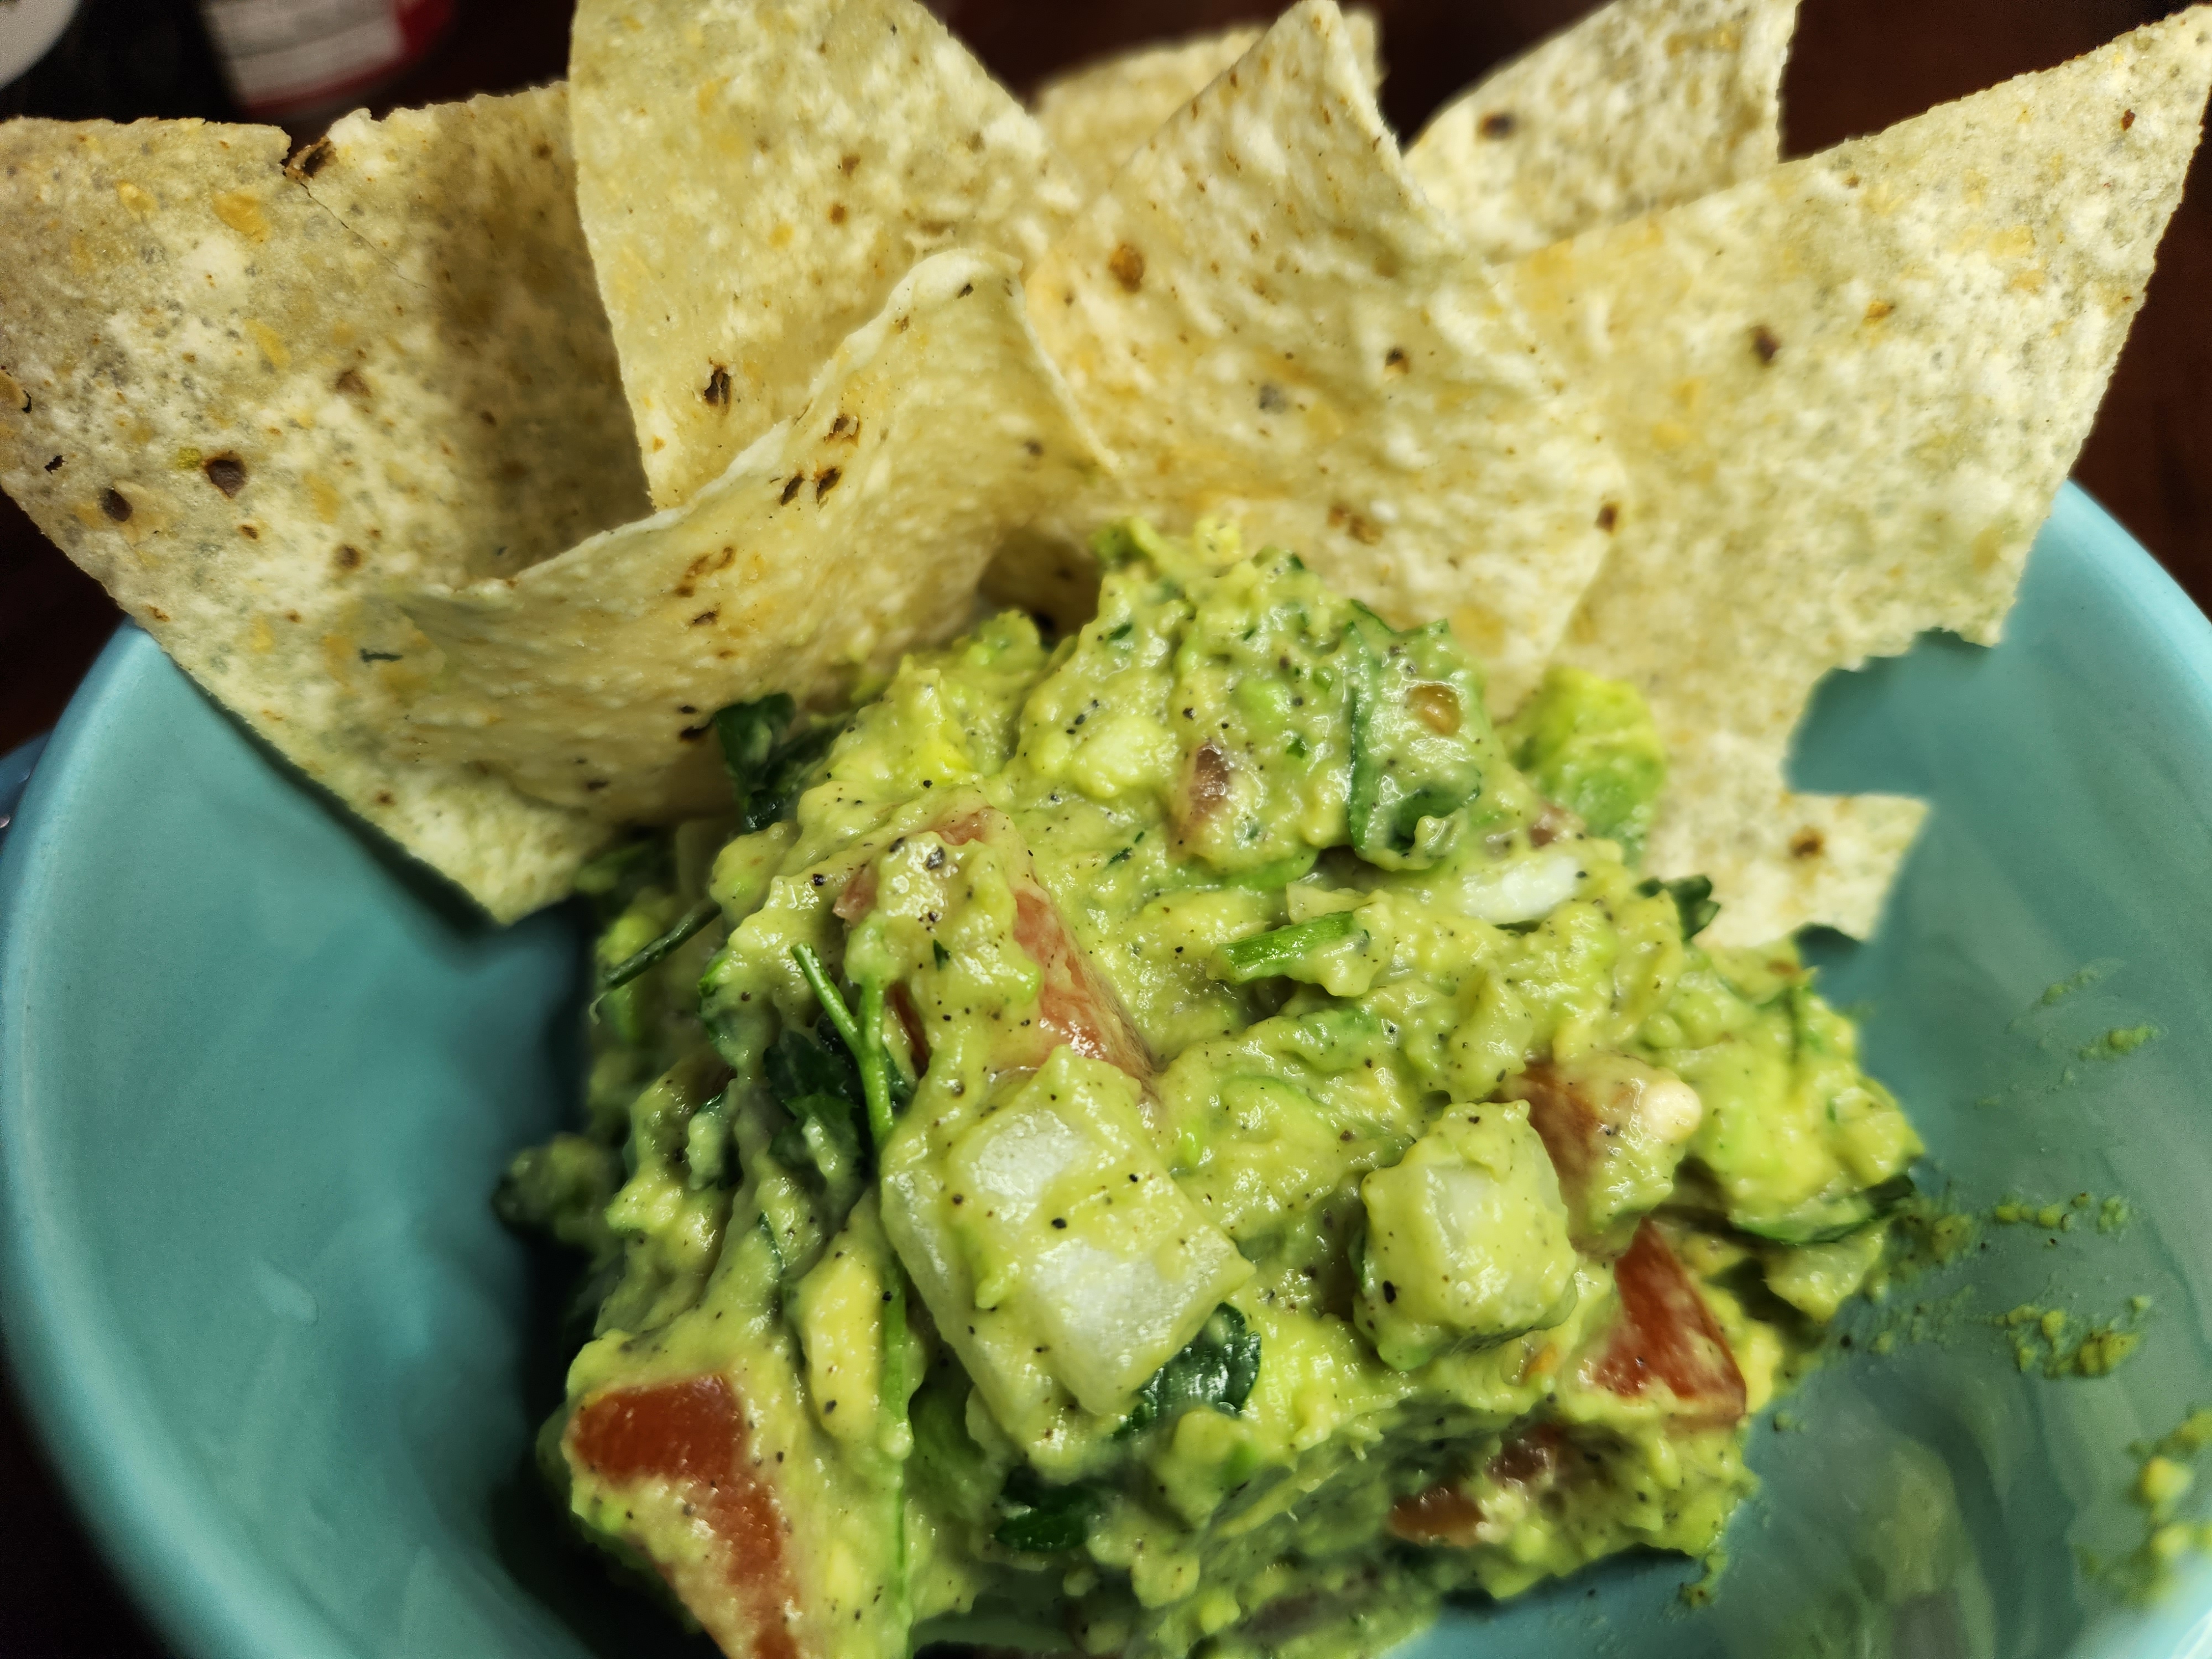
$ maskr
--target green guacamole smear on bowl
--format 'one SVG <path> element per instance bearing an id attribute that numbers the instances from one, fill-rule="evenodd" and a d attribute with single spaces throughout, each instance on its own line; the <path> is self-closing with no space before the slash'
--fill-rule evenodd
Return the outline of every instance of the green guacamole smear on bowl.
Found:
<path id="1" fill-rule="evenodd" d="M 888 1655 L 981 1618 L 1032 1646 L 1142 1656 L 1370 1654 L 1416 1629 L 1455 1591 L 1507 1596 L 1636 1547 L 1709 1558 L 1747 1492 L 1746 1425 L 1879 1261 L 1920 1142 L 1790 947 L 1705 948 L 1709 888 L 1645 879 L 1634 859 L 1665 765 L 1635 692 L 1580 672 L 1547 680 L 1505 734 L 1485 715 L 1481 672 L 1441 625 L 1398 632 L 1273 547 L 1251 556 L 1218 523 L 1179 540 L 1130 521 L 1103 533 L 1097 617 L 1054 645 L 1018 611 L 903 663 L 881 696 L 840 721 L 810 722 L 781 701 L 720 718 L 737 786 L 731 817 L 626 845 L 586 872 L 605 920 L 586 1127 L 516 1160 L 499 1203 L 590 1257 L 566 1400 L 541 1440 L 546 1470 L 586 1533 L 659 1577 L 732 1653 Z"/>

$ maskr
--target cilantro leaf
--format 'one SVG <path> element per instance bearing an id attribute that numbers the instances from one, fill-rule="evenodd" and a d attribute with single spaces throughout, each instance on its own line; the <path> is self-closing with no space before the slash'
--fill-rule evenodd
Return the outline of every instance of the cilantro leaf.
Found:
<path id="1" fill-rule="evenodd" d="M 1188 1409 L 1206 1406 L 1228 1415 L 1238 1415 L 1253 1390 L 1260 1369 L 1261 1339 L 1237 1309 L 1225 1304 L 1218 1307 L 1200 1332 L 1138 1390 L 1135 1404 L 1118 1435 L 1127 1437 L 1159 1423 L 1171 1423 Z"/>

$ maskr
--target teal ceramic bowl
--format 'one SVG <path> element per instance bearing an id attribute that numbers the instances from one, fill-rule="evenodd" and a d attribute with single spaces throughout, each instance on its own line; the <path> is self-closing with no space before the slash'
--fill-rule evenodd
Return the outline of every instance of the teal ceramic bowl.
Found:
<path id="1" fill-rule="evenodd" d="M 562 913 L 496 932 L 276 763 L 130 629 L 109 647 L 54 736 L 0 857 L 0 1312 L 33 1411 L 89 1522 L 151 1615 L 181 1650 L 213 1659 L 702 1652 L 568 1547 L 531 1486 L 528 1437 L 558 1385 L 537 1266 L 492 1218 L 485 1199 L 507 1153 L 561 1122 L 574 1093 L 580 930 Z M 1825 687 L 1801 740 L 1802 784 L 1923 793 L 1936 809 L 1875 942 L 1824 945 L 1830 994 L 1863 1016 L 1869 1062 L 1909 1103 L 1929 1140 L 1929 1180 L 1976 1210 L 2007 1197 L 2124 1196 L 2133 1218 L 2117 1231 L 1991 1226 L 1965 1264 L 1848 1316 L 1856 1343 L 1789 1403 L 1795 1430 L 1756 1431 L 1764 1492 L 1735 1521 L 1716 1600 L 1687 1610 L 1685 1563 L 1655 1557 L 1619 1564 L 1503 1609 L 1466 1608 L 1414 1649 L 1419 1654 L 2047 1656 L 2212 1653 L 2212 1575 L 2187 1565 L 2162 1603 L 2138 1609 L 2086 1565 L 2141 1542 L 2129 1444 L 2165 1431 L 2212 1387 L 2212 629 L 2142 551 L 2085 496 L 2069 488 L 2039 541 L 2005 643 L 1987 652 L 1942 639 Z M 1996 1315 L 2026 1302 L 2141 1324 L 2142 1349 L 2108 1379 L 2056 1381 L 2020 1369 Z M 2100 1038 L 2146 1024 L 2160 1035 L 2121 1056 Z"/>

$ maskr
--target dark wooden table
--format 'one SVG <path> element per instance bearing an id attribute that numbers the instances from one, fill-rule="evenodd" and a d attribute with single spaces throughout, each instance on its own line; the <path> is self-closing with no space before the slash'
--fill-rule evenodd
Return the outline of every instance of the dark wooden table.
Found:
<path id="1" fill-rule="evenodd" d="M 2178 7 L 2163 0 L 1806 0 L 1785 94 L 1788 149 L 1799 154 L 1872 130 L 2013 75 L 2055 64 Z M 2212 282 L 2212 149 L 2199 157 L 2150 293 L 2075 476 L 2164 562 L 2199 605 L 2212 608 L 2212 330 L 2203 320 Z M 136 1659 L 162 1654 L 86 1541 L 15 1409 L 0 1416 L 0 1652 Z M 0 752 L 49 726 L 118 618 L 104 594 L 45 543 L 15 506 L 0 498 Z M 1056 69 L 1127 42 L 1271 15 L 1278 7 L 1236 0 L 1132 0 L 1076 7 L 1013 0 L 945 0 L 937 8 L 1004 80 L 1020 89 Z M 1583 0 L 1376 0 L 1389 70 L 1384 103 L 1404 132 L 1454 89 L 1587 9 Z M 462 16 L 441 49 L 387 100 L 404 105 L 527 85 L 562 72 L 568 6 L 557 0 L 461 0 Z"/>

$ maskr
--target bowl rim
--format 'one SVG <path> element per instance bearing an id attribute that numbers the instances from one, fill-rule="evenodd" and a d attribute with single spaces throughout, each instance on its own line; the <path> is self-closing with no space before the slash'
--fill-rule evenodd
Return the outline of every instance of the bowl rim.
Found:
<path id="1" fill-rule="evenodd" d="M 313 1653 L 353 1656 L 359 1650 L 234 1530 L 197 1525 L 201 1483 L 164 1437 L 130 1406 L 139 1381 L 130 1348 L 87 1310 L 100 1302 L 88 1270 L 40 1194 L 42 1095 L 34 1042 L 25 1041 L 26 1009 L 52 919 L 40 907 L 51 868 L 73 854 L 70 810 L 103 759 L 103 738 L 168 663 L 150 636 L 127 622 L 111 637 L 75 694 L 46 745 L 0 848 L 0 1334 L 24 1410 L 77 1515 L 145 1616 L 163 1639 L 195 1656 L 295 1659 Z M 2095 579 L 2126 607 L 2147 647 L 2166 653 L 2202 690 L 2199 714 L 2212 727 L 2212 622 L 2148 550 L 2071 480 L 2059 491 L 2045 526 L 2087 548 Z M 2199 1606 L 2170 1611 L 2212 1621 L 2212 1590 Z"/>

